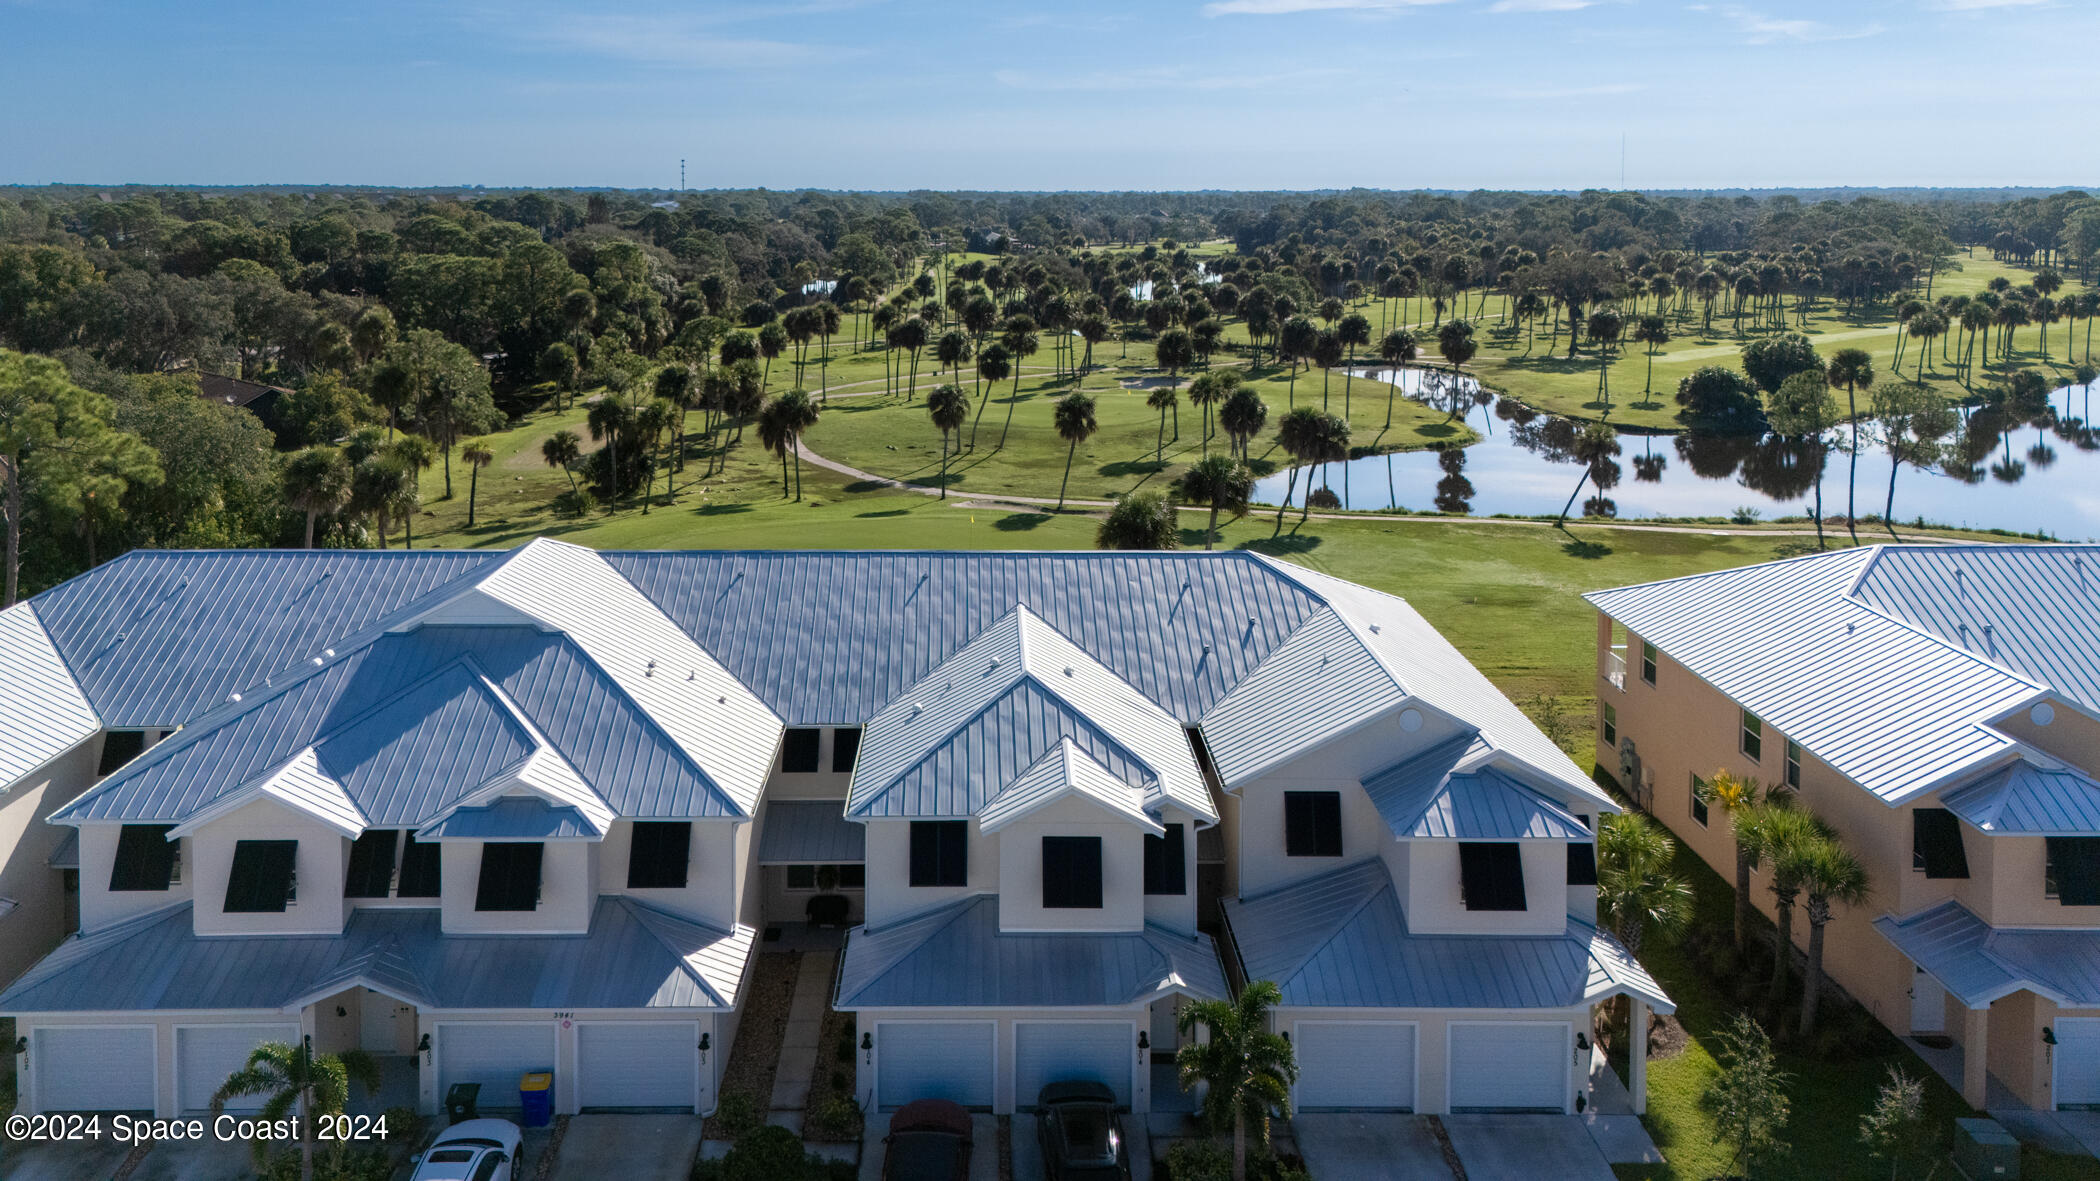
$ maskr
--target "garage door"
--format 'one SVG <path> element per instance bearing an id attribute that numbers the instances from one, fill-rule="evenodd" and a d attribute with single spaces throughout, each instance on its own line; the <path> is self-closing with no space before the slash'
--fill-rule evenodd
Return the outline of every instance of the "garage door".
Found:
<path id="1" fill-rule="evenodd" d="M 149 1027 L 96 1026 L 92 1027 L 40 1027 L 28 1032 L 34 1052 L 34 1081 L 37 1103 L 42 1111 L 152 1111 L 155 1107 L 155 1081 L 158 1072 L 154 1030 Z"/>
<path id="2" fill-rule="evenodd" d="M 917 1098 L 943 1098 L 968 1107 L 989 1108 L 993 1105 L 995 1056 L 993 1022 L 880 1022 L 876 1027 L 878 1107 L 891 1110 Z"/>
<path id="3" fill-rule="evenodd" d="M 1454 1023 L 1450 1028 L 1450 1106 L 1453 1111 L 1562 1111 L 1566 1108 L 1572 1045 L 1569 1025 L 1558 1023 L 1510 1023 Z"/>
<path id="4" fill-rule="evenodd" d="M 1114 1089 L 1118 1103 L 1126 1107 L 1132 1102 L 1132 1074 L 1136 1051 L 1134 1023 L 1125 1022 L 1024 1022 L 1015 1024 L 1015 1103 L 1022 1108 L 1032 1108 L 1043 1086 L 1052 1082 L 1082 1080 L 1102 1083 Z"/>
<path id="5" fill-rule="evenodd" d="M 698 1023 L 688 1022 L 589 1022 L 578 1024 L 578 1067 L 581 1106 L 588 1108 L 667 1108 L 689 1111 L 696 1109 Z"/>
<path id="6" fill-rule="evenodd" d="M 520 1106 L 519 1084 L 522 1073 L 553 1070 L 555 1061 L 555 1030 L 551 1023 L 441 1023 L 438 1038 L 440 1100 L 456 1082 L 481 1083 L 478 1101 L 480 1108 L 512 1108 Z"/>
<path id="7" fill-rule="evenodd" d="M 178 1027 L 176 1034 L 178 1109 L 186 1112 L 207 1111 L 213 1094 L 234 1071 L 245 1068 L 250 1054 L 258 1044 L 273 1041 L 296 1045 L 301 1034 L 297 1025 L 246 1025 Z M 258 1110 L 269 1098 L 268 1093 L 229 1099 L 225 1109 L 240 1112 Z"/>
<path id="8" fill-rule="evenodd" d="M 1296 1104 L 1301 1108 L 1413 1110 L 1415 1102 L 1416 1027 L 1391 1023 L 1301 1021 L 1294 1024 L 1294 1042 L 1300 1070 Z"/>
<path id="9" fill-rule="evenodd" d="M 2055 1067 L 2055 1099 L 2059 1107 L 2100 1108 L 2100 1018 L 2058 1018 L 2054 1025 L 2058 1043 L 2053 1052 Z"/>

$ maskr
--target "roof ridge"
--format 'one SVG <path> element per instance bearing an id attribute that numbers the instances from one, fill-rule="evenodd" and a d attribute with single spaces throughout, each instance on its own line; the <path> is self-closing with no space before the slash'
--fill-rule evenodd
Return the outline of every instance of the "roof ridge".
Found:
<path id="1" fill-rule="evenodd" d="M 1744 573 L 1748 571 L 1791 564 L 1802 564 L 1824 562 L 1836 563 L 1840 558 L 1849 557 L 1857 560 L 1861 551 L 1876 551 L 1886 548 L 1889 543 L 1870 544 L 1796 555 L 1716 570 L 1705 571 L 1599 589 L 1584 593 L 1582 598 L 1595 604 L 1595 597 L 1678 583 L 1690 583 Z M 1870 566 L 1876 557 L 1871 555 L 1863 561 Z"/>

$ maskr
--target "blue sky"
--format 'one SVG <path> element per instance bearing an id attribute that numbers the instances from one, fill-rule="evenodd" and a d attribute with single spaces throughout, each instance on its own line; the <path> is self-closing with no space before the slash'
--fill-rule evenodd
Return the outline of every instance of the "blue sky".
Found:
<path id="1" fill-rule="evenodd" d="M 1176 0 L 956 3 L 910 0 L 404 2 L 313 3 L 308 0 L 0 0 L 0 183 L 309 183 L 675 186 L 682 155 L 692 187 L 987 188 L 991 189 L 1423 187 L 1572 188 L 1618 184 L 1622 135 L 1633 187 L 2100 184 L 2100 141 L 2090 103 L 2100 4 L 2078 0 Z"/>

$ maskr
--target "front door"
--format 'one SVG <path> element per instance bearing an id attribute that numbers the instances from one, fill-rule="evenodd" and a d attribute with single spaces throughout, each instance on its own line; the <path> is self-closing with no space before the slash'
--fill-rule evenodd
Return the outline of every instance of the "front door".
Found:
<path id="1" fill-rule="evenodd" d="M 404 1049 L 404 1029 L 412 1033 L 415 1009 L 384 994 L 365 988 L 360 997 L 360 1025 L 359 1048 L 368 1053 L 394 1055 L 412 1052 L 412 1042 Z"/>
<path id="2" fill-rule="evenodd" d="M 1911 997 L 1910 1029 L 1913 1035 L 1943 1033 L 1945 1029 L 1945 990 L 1935 978 L 1921 969 L 1914 969 Z"/>

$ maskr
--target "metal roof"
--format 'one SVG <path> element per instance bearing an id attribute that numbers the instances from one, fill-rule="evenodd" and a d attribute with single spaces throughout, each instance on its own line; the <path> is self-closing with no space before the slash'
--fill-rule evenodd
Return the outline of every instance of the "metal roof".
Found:
<path id="1" fill-rule="evenodd" d="M 1978 1009 L 2024 988 L 2070 1008 L 2100 1007 L 2100 929 L 1995 929 L 1957 902 L 1949 901 L 1903 919 L 1885 915 L 1873 921 L 1876 928 L 1912 962 L 1931 975 L 1968 1008 Z"/>
<path id="2" fill-rule="evenodd" d="M 999 793 L 979 814 L 979 831 L 989 835 L 1060 798 L 1077 795 L 1125 818 L 1154 834 L 1164 833 L 1163 825 L 1145 812 L 1143 788 L 1118 778 L 1077 748 L 1070 738 L 1060 738 L 1057 744 Z"/>
<path id="3" fill-rule="evenodd" d="M 1862 602 L 2060 692 L 2100 714 L 2100 545 L 1991 545 L 1955 546 L 1881 546 L 1852 593 Z"/>
<path id="4" fill-rule="evenodd" d="M 482 935 L 441 932 L 438 910 L 357 908 L 340 935 L 197 936 L 188 902 L 68 940 L 0 994 L 0 1013 L 161 1010 L 291 1010 L 345 987 L 365 985 L 426 1009 L 732 1008 L 755 935 L 748 926 L 726 931 L 676 917 L 628 898 L 608 896 L 598 900 L 587 936 Z"/>
<path id="5" fill-rule="evenodd" d="M 489 840 L 525 840 L 602 839 L 604 832 L 595 826 L 575 807 L 554 805 L 540 799 L 511 797 L 488 805 L 459 808 L 417 834 L 418 840 L 466 839 Z"/>
<path id="6" fill-rule="evenodd" d="M 0 611 L 0 678 L 0 791 L 10 786 L 93 735 L 101 728 L 99 719 L 41 623 L 34 603 L 22 602 Z"/>
<path id="7" fill-rule="evenodd" d="M 1878 558 L 1881 547 L 1863 547 L 1589 594 L 1588 601 L 1814 755 L 1892 805 L 1998 759 L 2014 744 L 1986 722 L 2045 694 L 2042 686 L 1990 660 L 1861 602 L 1850 592 Z"/>
<path id="8" fill-rule="evenodd" d="M 1155 926 L 1129 932 L 1002 933 L 997 896 L 977 894 L 875 931 L 859 927 L 850 932 L 840 971 L 835 1008 L 846 1009 L 906 1007 L 1130 1006 L 1176 992 L 1200 999 L 1224 998 L 1227 984 L 1209 936 L 1183 936 Z"/>
<path id="9" fill-rule="evenodd" d="M 1225 899 L 1226 918 L 1248 978 L 1274 980 L 1287 1006 L 1315 1007 L 1507 1009 L 1565 1008 L 1622 994 L 1636 996 L 1664 1014 L 1674 1011 L 1674 1002 L 1613 936 L 1572 918 L 1562 935 L 1419 935 L 1410 932 L 1384 862 L 1371 858 L 1249 900 Z"/>
<path id="10" fill-rule="evenodd" d="M 1986 833 L 2037 836 L 2079 836 L 2100 834 L 2100 782 L 2072 768 L 2043 768 L 2022 758 L 1972 784 L 1942 795 L 1942 804 L 1966 822 Z"/>
<path id="11" fill-rule="evenodd" d="M 1594 838 L 1577 816 L 1490 764 L 1461 770 L 1461 759 L 1479 747 L 1471 735 L 1462 735 L 1363 780 L 1364 787 L 1395 837 L 1470 840 L 1546 839 L 1588 842 Z"/>
<path id="12" fill-rule="evenodd" d="M 758 854 L 760 864 L 791 864 L 856 863 L 865 861 L 865 826 L 845 819 L 842 801 L 773 800 L 765 805 Z"/>

